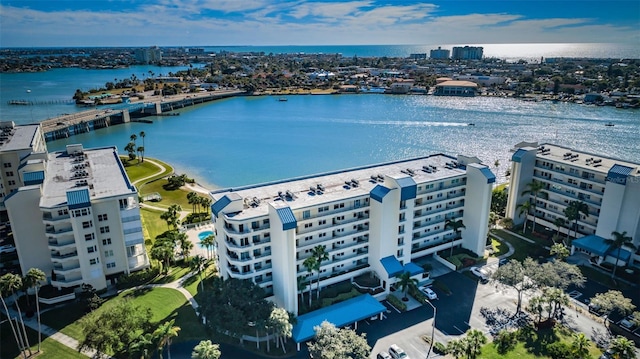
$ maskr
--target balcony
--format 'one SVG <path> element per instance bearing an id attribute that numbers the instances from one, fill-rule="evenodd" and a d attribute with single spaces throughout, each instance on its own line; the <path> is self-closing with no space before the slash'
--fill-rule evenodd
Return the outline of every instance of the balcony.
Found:
<path id="1" fill-rule="evenodd" d="M 80 266 L 79 262 L 76 262 L 76 263 L 65 266 L 60 264 L 55 264 L 54 267 L 54 272 L 58 275 L 62 275 L 63 277 L 71 272 L 80 270 Z"/>
<path id="2" fill-rule="evenodd" d="M 50 234 L 57 235 L 70 232 L 73 230 L 71 226 L 67 227 L 61 228 L 56 229 L 55 227 L 51 226 L 46 226 L 45 229 L 45 233 Z"/>
<path id="3" fill-rule="evenodd" d="M 68 214 L 60 216 L 53 217 L 51 214 L 43 213 L 43 214 L 42 218 L 44 222 L 49 222 L 53 223 L 62 220 L 69 219 L 70 217 L 70 215 Z"/>
<path id="4" fill-rule="evenodd" d="M 50 249 L 60 250 L 65 249 L 75 248 L 76 245 L 75 240 L 73 237 L 69 237 L 64 239 L 49 237 L 48 240 L 48 245 Z"/>
<path id="5" fill-rule="evenodd" d="M 570 198 L 570 200 L 580 200 L 593 205 L 599 206 L 601 205 L 601 201 L 597 201 L 586 199 L 583 196 L 581 200 L 581 198 L 577 193 L 575 194 L 570 191 L 566 190 L 558 189 L 551 187 L 545 189 L 550 192 L 556 193 L 566 197 Z"/>
<path id="6" fill-rule="evenodd" d="M 589 190 L 584 183 L 580 184 L 569 183 L 569 182 L 557 177 L 551 178 L 541 176 L 538 174 L 534 174 L 533 178 L 540 180 L 541 182 L 548 183 L 552 185 L 555 183 L 560 183 L 565 186 L 577 189 L 586 192 L 600 196 L 604 195 L 603 194 L 602 189 L 598 190 L 593 188 Z M 597 183 L 599 187 L 603 184 Z M 579 176 L 575 178 L 580 178 Z"/>
<path id="7" fill-rule="evenodd" d="M 51 281 L 52 286 L 57 287 L 71 287 L 80 285 L 84 282 L 81 276 L 73 276 L 69 277 L 61 276 L 56 275 L 56 279 Z"/>
<path id="8" fill-rule="evenodd" d="M 61 262 L 66 261 L 77 258 L 77 251 L 73 251 L 73 252 L 63 254 L 57 253 L 53 253 L 51 254 L 51 258 L 53 262 Z"/>

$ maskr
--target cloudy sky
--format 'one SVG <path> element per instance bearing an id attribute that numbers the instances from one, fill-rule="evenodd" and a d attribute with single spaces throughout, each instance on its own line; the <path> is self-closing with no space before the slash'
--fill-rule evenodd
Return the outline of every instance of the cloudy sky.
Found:
<path id="1" fill-rule="evenodd" d="M 428 1 L 406 0 L 356 0 L 350 1 L 316 0 L 0 0 L 0 47 L 65 46 L 131 46 L 280 45 L 417 44 L 443 44 L 544 43 L 595 42 L 640 44 L 640 0 L 574 0 L 570 1 L 522 0 L 450 0 Z"/>

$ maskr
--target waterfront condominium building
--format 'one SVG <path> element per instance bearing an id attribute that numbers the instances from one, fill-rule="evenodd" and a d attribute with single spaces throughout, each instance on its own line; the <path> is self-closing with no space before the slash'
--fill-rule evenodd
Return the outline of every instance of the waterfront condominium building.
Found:
<path id="1" fill-rule="evenodd" d="M 212 192 L 213 201 L 212 208 L 221 276 L 252 280 L 263 288 L 277 305 L 297 313 L 298 307 L 298 278 L 306 278 L 310 274 L 303 263 L 318 245 L 324 246 L 329 258 L 321 262 L 320 287 L 350 279 L 372 270 L 379 278 L 386 294 L 397 276 L 405 270 L 416 276 L 422 275 L 421 260 L 434 258 L 441 261 L 436 252 L 456 246 L 461 246 L 481 255 L 485 248 L 491 191 L 495 176 L 476 157 L 438 155 L 380 164 L 270 183 Z M 462 220 L 466 228 L 461 231 L 461 237 L 444 224 L 448 220 Z"/>
<path id="2" fill-rule="evenodd" d="M 156 46 L 146 48 L 139 48 L 134 51 L 135 58 L 138 63 L 145 64 L 154 64 L 162 61 L 162 50 Z"/>
<path id="3" fill-rule="evenodd" d="M 44 158 L 30 160 L 15 170 L 25 184 L 5 198 L 5 202 L 12 229 L 22 273 L 33 267 L 41 269 L 48 275 L 54 287 L 73 287 L 88 283 L 98 290 L 105 288 L 110 280 L 120 275 L 148 267 L 149 263 L 144 244 L 141 224 L 137 190 L 129 181 L 115 147 L 83 149 L 82 145 L 68 145 L 66 151 L 49 153 Z"/>
<path id="4" fill-rule="evenodd" d="M 574 242 L 574 248 L 598 258 L 599 262 L 605 260 L 613 262 L 618 254 L 603 243 L 605 239 L 611 239 L 613 230 L 621 233 L 626 231 L 636 246 L 640 245 L 640 164 L 551 144 L 541 144 L 524 142 L 515 146 L 512 158 L 512 166 L 506 215 L 519 224 L 524 221 L 524 215 L 520 216 L 520 205 L 527 201 L 534 203 L 534 196 L 522 193 L 528 190 L 527 184 L 536 181 L 544 184 L 543 190 L 538 194 L 535 209 L 538 224 L 557 231 L 556 218 L 566 219 L 565 209 L 574 201 L 582 202 L 588 207 L 588 214 L 581 213 L 577 222 L 577 237 L 584 237 Z M 639 261 L 640 256 L 631 250 L 620 255 L 622 262 Z M 575 228 L 573 223 L 568 223 L 559 230 L 566 235 L 570 230 L 572 235 Z M 534 208 L 526 215 L 532 221 Z"/>
<path id="5" fill-rule="evenodd" d="M 47 151 L 46 144 L 40 125 L 20 125 L 16 126 L 13 121 L 5 121 L 0 123 L 0 211 L 5 212 L 4 198 L 19 188 L 24 185 L 22 179 L 19 175 L 20 166 L 30 159 L 40 156 L 44 157 Z"/>
<path id="6" fill-rule="evenodd" d="M 436 49 L 431 49 L 430 52 L 430 58 L 433 59 L 448 59 L 450 56 L 450 50 L 446 49 L 441 49 L 443 48 L 439 47 Z"/>
<path id="7" fill-rule="evenodd" d="M 463 46 L 465 47 L 453 47 L 452 52 L 452 59 L 457 60 L 481 60 L 483 57 L 483 47 Z"/>

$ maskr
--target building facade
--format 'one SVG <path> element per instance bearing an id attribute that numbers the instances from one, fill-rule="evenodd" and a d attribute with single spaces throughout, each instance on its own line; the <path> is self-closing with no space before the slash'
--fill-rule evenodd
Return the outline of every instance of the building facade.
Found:
<path id="1" fill-rule="evenodd" d="M 455 60 L 481 60 L 483 57 L 483 47 L 463 46 L 465 47 L 453 47 L 451 59 Z"/>
<path id="2" fill-rule="evenodd" d="M 380 279 L 386 293 L 395 281 L 396 272 L 391 266 L 406 266 L 416 259 L 434 256 L 436 252 L 459 245 L 476 253 L 484 253 L 492 185 L 496 177 L 478 159 L 461 156 L 455 157 L 440 154 L 431 156 L 364 167 L 265 184 L 214 192 L 212 210 L 216 235 L 219 270 L 223 278 L 231 277 L 251 280 L 263 287 L 277 305 L 297 313 L 298 307 L 298 280 L 310 277 L 315 282 L 318 273 L 311 274 L 303 263 L 311 256 L 316 246 L 324 246 L 329 259 L 322 262 L 320 270 L 320 287 L 351 279 L 372 270 Z M 462 220 L 466 228 L 461 233 L 461 239 L 451 228 L 445 228 L 445 220 Z M 420 274 L 413 271 L 417 265 L 411 267 L 412 274 Z"/>
<path id="3" fill-rule="evenodd" d="M 149 267 L 149 261 L 145 249 L 139 210 L 137 189 L 129 182 L 115 147 L 84 150 L 81 145 L 68 145 L 66 151 L 50 153 L 45 158 L 29 161 L 18 170 L 24 184 L 5 199 L 6 206 L 13 233 L 22 272 L 26 273 L 29 268 L 39 268 L 47 274 L 53 287 L 74 287 L 87 283 L 99 290 L 105 288 L 111 280 L 118 276 Z"/>
<path id="4" fill-rule="evenodd" d="M 450 50 L 446 49 L 441 49 L 443 48 L 439 47 L 436 49 L 431 49 L 430 52 L 430 58 L 433 59 L 448 59 L 450 56 Z"/>
<path id="5" fill-rule="evenodd" d="M 134 54 L 136 61 L 141 64 L 153 64 L 162 61 L 162 50 L 156 46 L 151 47 L 135 49 Z"/>
<path id="6" fill-rule="evenodd" d="M 478 91 L 478 86 L 476 83 L 468 81 L 460 81 L 453 80 L 449 81 L 446 81 L 436 84 L 435 89 L 432 95 L 441 96 L 453 96 L 472 97 L 476 95 Z"/>
<path id="7" fill-rule="evenodd" d="M 555 218 L 567 218 L 564 212 L 572 201 L 583 202 L 588 208 L 588 214 L 580 213 L 576 229 L 571 222 L 560 228 L 561 233 L 577 230 L 577 237 L 590 236 L 595 240 L 612 238 L 612 231 L 622 232 L 626 231 L 636 246 L 640 246 L 640 164 L 630 162 L 552 144 L 522 143 L 515 146 L 512 161 L 511 175 L 506 215 L 514 219 L 514 223 L 519 224 L 524 221 L 524 215 L 519 215 L 519 206 L 526 201 L 534 202 L 534 196 L 522 194 L 528 189 L 526 185 L 534 181 L 541 182 L 545 185 L 542 193 L 538 194 L 535 208 L 538 224 L 556 230 Z M 606 250 L 600 252 L 600 260 L 608 260 Z M 640 256 L 635 252 L 629 258 L 640 262 Z M 527 216 L 532 221 L 533 210 Z"/>

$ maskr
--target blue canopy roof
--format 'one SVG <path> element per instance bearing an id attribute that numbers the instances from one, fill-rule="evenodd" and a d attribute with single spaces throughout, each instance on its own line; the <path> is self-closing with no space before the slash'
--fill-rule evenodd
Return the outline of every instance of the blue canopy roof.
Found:
<path id="1" fill-rule="evenodd" d="M 324 308 L 297 317 L 297 324 L 293 326 L 292 337 L 295 342 L 300 343 L 312 339 L 315 335 L 314 327 L 318 326 L 325 320 L 333 324 L 337 327 L 343 327 L 352 323 L 369 318 L 385 311 L 386 307 L 380 303 L 369 294 L 365 294 Z"/>
<path id="2" fill-rule="evenodd" d="M 24 178 L 24 185 L 27 186 L 39 184 L 42 184 L 44 180 L 45 176 L 45 175 L 44 171 L 37 171 L 33 172 L 25 172 L 23 176 Z"/>
<path id="3" fill-rule="evenodd" d="M 598 255 L 599 256 L 606 256 L 608 255 L 617 258 L 626 262 L 630 259 L 631 253 L 627 250 L 623 249 L 617 250 L 619 249 L 612 249 L 610 245 L 605 242 L 605 238 L 595 235 L 590 235 L 574 240 L 571 244 L 576 247 Z"/>
<path id="4" fill-rule="evenodd" d="M 424 272 L 424 269 L 418 265 L 412 262 L 410 262 L 404 265 L 404 270 L 405 272 L 409 272 L 411 276 L 413 276 Z"/>
<path id="5" fill-rule="evenodd" d="M 227 196 L 225 195 L 217 201 L 216 202 L 212 204 L 211 208 L 213 215 L 217 217 L 220 212 L 223 209 L 229 204 L 231 203 L 231 199 Z"/>
<path id="6" fill-rule="evenodd" d="M 410 177 L 403 178 L 397 179 L 397 182 L 401 188 L 401 200 L 405 200 L 412 199 L 416 198 L 417 194 L 417 186 L 414 180 Z"/>
<path id="7" fill-rule="evenodd" d="M 404 269 L 402 265 L 395 256 L 390 256 L 380 259 L 380 261 L 383 266 L 389 277 L 394 277 L 404 271 Z"/>
<path id="8" fill-rule="evenodd" d="M 627 178 L 633 170 L 633 168 L 625 166 L 619 164 L 615 164 L 609 171 L 607 175 L 606 180 L 612 182 L 625 185 Z"/>
<path id="9" fill-rule="evenodd" d="M 276 211 L 279 217 L 283 224 L 283 230 L 287 230 L 294 229 L 297 227 L 297 221 L 290 207 L 284 207 L 276 209 Z"/>
<path id="10" fill-rule="evenodd" d="M 83 189 L 71 191 L 67 191 L 66 195 L 67 199 L 67 204 L 70 209 L 76 209 L 90 207 L 91 203 L 90 202 L 90 195 L 88 189 L 85 188 Z"/>
<path id="11" fill-rule="evenodd" d="M 381 185 L 375 185 L 377 186 L 373 188 L 370 193 L 371 198 L 379 202 L 381 204 L 384 197 L 391 190 Z"/>

